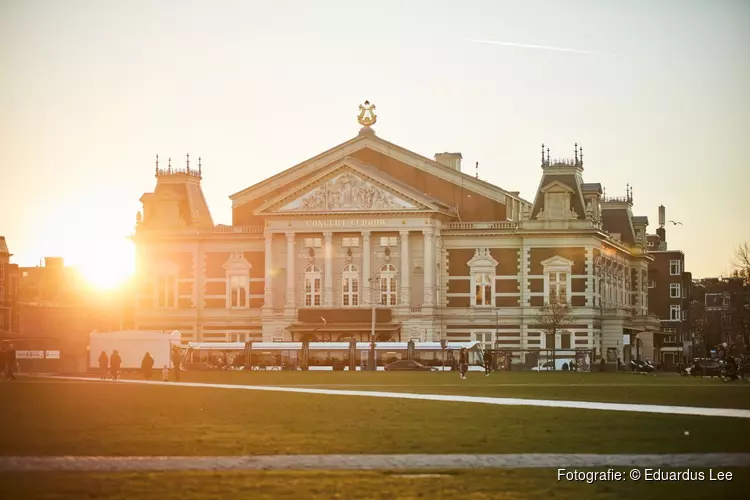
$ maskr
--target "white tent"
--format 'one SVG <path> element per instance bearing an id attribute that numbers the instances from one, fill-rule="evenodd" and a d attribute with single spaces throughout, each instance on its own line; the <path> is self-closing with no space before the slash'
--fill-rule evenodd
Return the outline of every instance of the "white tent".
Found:
<path id="1" fill-rule="evenodd" d="M 114 350 L 117 350 L 122 360 L 121 368 L 129 369 L 139 368 L 147 351 L 155 361 L 154 368 L 159 369 L 166 365 L 171 367 L 171 349 L 173 345 L 179 346 L 181 342 L 181 335 L 179 331 L 159 331 L 133 330 L 131 331 L 102 332 L 94 331 L 90 334 L 90 368 L 98 367 L 98 359 L 103 351 L 110 357 Z"/>

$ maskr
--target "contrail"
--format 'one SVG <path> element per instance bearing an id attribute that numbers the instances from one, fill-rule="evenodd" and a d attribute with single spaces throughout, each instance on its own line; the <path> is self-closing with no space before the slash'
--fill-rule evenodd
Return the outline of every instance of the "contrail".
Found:
<path id="1" fill-rule="evenodd" d="M 594 52 L 574 49 L 555 47 L 509 42 L 486 40 L 467 39 L 469 42 L 486 44 L 501 45 L 505 46 L 525 48 L 547 50 L 553 51 L 575 53 L 593 55 L 597 54 Z"/>

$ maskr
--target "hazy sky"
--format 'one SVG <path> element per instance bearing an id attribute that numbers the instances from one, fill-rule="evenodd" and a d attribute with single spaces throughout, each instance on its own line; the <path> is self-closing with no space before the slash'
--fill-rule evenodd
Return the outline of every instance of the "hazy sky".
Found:
<path id="1" fill-rule="evenodd" d="M 480 177 L 532 200 L 540 179 L 539 146 L 544 141 L 556 156 L 571 156 L 576 140 L 585 147 L 585 182 L 601 182 L 612 195 L 624 195 L 626 182 L 634 185 L 635 215 L 647 215 L 655 231 L 658 205 L 665 204 L 668 217 L 685 225 L 668 227 L 669 248 L 682 249 L 695 276 L 717 275 L 729 270 L 734 247 L 750 238 L 748 182 L 750 122 L 750 2 L 744 1 L 405 1 L 68 1 L 0 0 L 0 227 L 18 263 L 33 266 L 43 256 L 59 255 L 89 270 L 132 267 L 133 251 L 125 238 L 132 230 L 141 195 L 154 189 L 154 154 L 183 166 L 185 153 L 203 157 L 203 187 L 216 223 L 231 222 L 229 195 L 358 134 L 357 106 L 367 98 L 378 106 L 377 135 L 428 157 L 439 151 L 462 151 L 468 172 L 480 161 Z M 481 40 L 570 49 L 563 51 L 473 42 Z"/>

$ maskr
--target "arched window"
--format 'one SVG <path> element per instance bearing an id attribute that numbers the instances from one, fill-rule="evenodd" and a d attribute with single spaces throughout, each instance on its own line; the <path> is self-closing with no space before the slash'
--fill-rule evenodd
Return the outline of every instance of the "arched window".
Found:
<path id="1" fill-rule="evenodd" d="M 380 297 L 380 305 L 394 306 L 397 305 L 397 294 L 396 271 L 395 265 L 385 264 L 380 269 L 379 281 Z"/>
<path id="2" fill-rule="evenodd" d="M 342 306 L 359 306 L 359 273 L 358 269 L 355 265 L 349 264 L 343 268 L 342 275 Z"/>
<path id="3" fill-rule="evenodd" d="M 304 305 L 309 307 L 321 305 L 321 275 L 320 268 L 315 265 L 311 264 L 305 267 Z"/>

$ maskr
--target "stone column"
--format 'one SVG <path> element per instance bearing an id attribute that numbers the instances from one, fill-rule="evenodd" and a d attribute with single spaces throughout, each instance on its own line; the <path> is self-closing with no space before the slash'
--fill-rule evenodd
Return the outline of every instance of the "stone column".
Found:
<path id="1" fill-rule="evenodd" d="M 273 305 L 273 278 L 272 274 L 273 264 L 273 250 L 272 246 L 273 238 L 273 233 L 269 232 L 265 232 L 265 250 L 264 254 L 265 266 L 264 308 L 271 308 Z"/>
<path id="2" fill-rule="evenodd" d="M 332 232 L 329 231 L 324 233 L 324 253 L 325 257 L 324 284 L 324 301 L 323 305 L 329 307 L 333 306 L 333 255 Z"/>
<path id="3" fill-rule="evenodd" d="M 423 266 L 424 276 L 424 306 L 432 306 L 434 303 L 434 280 L 435 276 L 434 241 L 434 234 L 432 228 L 427 228 L 423 230 L 424 238 L 424 262 Z"/>
<path id="4" fill-rule="evenodd" d="M 367 305 L 371 304 L 371 296 L 373 283 L 369 280 L 372 278 L 371 271 L 371 231 L 362 231 L 362 273 L 363 297 L 363 304 Z"/>
<path id="5" fill-rule="evenodd" d="M 410 285 L 409 281 L 410 277 L 410 270 L 409 239 L 409 231 L 400 231 L 401 242 L 400 257 L 401 261 L 400 270 L 400 302 L 402 306 L 410 306 Z"/>
<path id="6" fill-rule="evenodd" d="M 287 250 L 286 278 L 287 283 L 286 300 L 286 306 L 292 308 L 295 306 L 295 234 L 292 232 L 286 232 Z"/>

